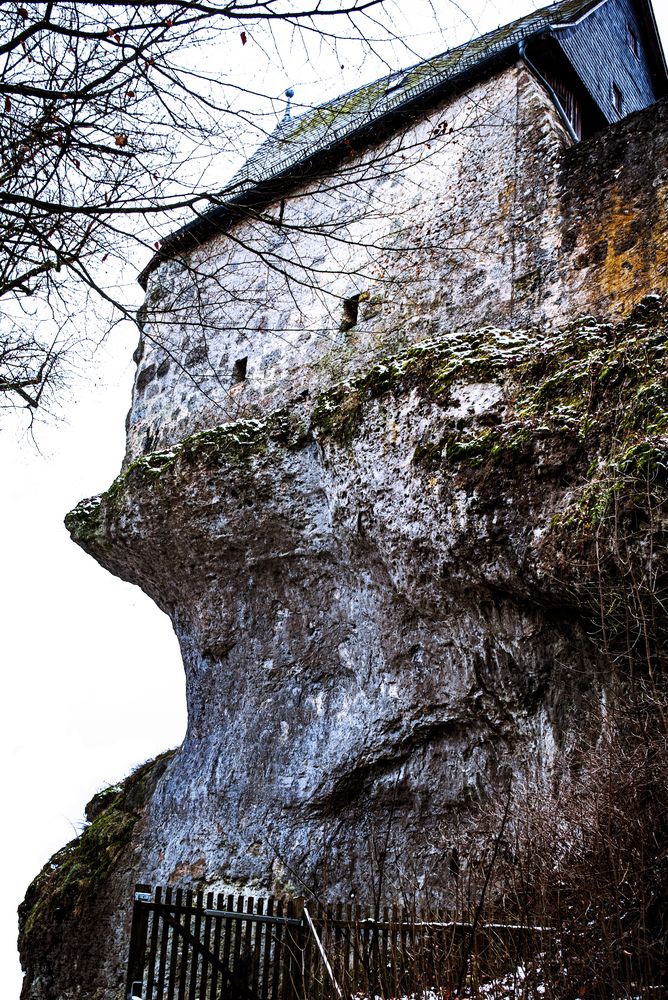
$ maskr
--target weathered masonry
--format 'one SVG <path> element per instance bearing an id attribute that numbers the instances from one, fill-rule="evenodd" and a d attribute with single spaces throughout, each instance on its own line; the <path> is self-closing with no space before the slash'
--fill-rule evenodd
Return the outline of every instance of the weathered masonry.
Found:
<path id="1" fill-rule="evenodd" d="M 646 151 L 636 143 L 622 162 L 594 164 L 602 203 L 595 217 L 567 209 L 568 201 L 590 193 L 592 178 L 572 172 L 565 187 L 562 153 L 573 141 L 573 127 L 586 136 L 627 114 L 645 108 L 667 92 L 667 75 L 649 3 L 632 0 L 570 1 L 537 12 L 453 51 L 383 79 L 282 123 L 227 186 L 217 207 L 168 239 L 142 276 L 147 289 L 135 398 L 129 420 L 128 459 L 171 443 L 194 430 L 236 416 L 262 414 L 265 400 L 276 402 L 319 381 L 318 366 L 334 351 L 342 378 L 349 369 L 338 348 L 354 336 L 356 362 L 388 341 L 408 343 L 447 329 L 561 323 L 584 312 L 624 314 L 642 291 L 657 290 L 663 279 L 661 253 L 652 264 L 653 227 L 661 228 L 662 189 L 642 172 Z M 621 260 L 615 247 L 628 239 L 627 230 L 636 233 L 635 253 Z M 607 242 L 596 233 L 597 219 L 616 228 Z M 651 192 L 657 205 L 649 216 L 636 208 Z M 622 94 L 621 113 L 614 109 L 614 87 Z"/>

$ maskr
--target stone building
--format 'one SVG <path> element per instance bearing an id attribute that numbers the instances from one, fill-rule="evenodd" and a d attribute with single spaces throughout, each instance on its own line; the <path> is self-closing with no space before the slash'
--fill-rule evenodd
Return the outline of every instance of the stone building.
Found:
<path id="1" fill-rule="evenodd" d="M 303 888 L 364 896 L 373 882 L 376 843 L 387 846 L 386 899 L 426 886 L 447 900 L 452 876 L 443 859 L 466 830 L 476 803 L 516 780 L 557 781 L 581 735 L 596 729 L 609 665 L 593 631 L 602 578 L 591 557 L 594 530 L 611 478 L 642 441 L 652 457 L 668 432 L 654 410 L 661 390 L 629 378 L 612 393 L 609 373 L 639 350 L 660 362 L 668 263 L 667 73 L 648 0 L 564 0 L 481 38 L 283 122 L 224 190 L 219 204 L 166 240 L 142 276 L 146 291 L 124 470 L 106 494 L 79 504 L 66 521 L 74 539 L 111 572 L 142 587 L 172 618 L 186 669 L 189 724 L 183 746 L 91 805 L 91 827 L 53 860 L 31 887 L 22 911 L 23 1000 L 121 997 L 130 889 L 135 881 L 272 890 Z"/>
<path id="2" fill-rule="evenodd" d="M 606 234 L 595 231 L 601 213 L 581 213 L 578 198 L 595 194 L 589 179 L 560 193 L 557 166 L 564 148 L 628 114 L 646 108 L 667 92 L 666 68 L 649 2 L 628 0 L 574 2 L 553 5 L 465 45 L 283 122 L 224 189 L 218 205 L 166 240 L 141 278 L 146 287 L 145 329 L 129 431 L 129 459 L 231 416 L 254 413 L 263 398 L 288 398 L 298 385 L 314 386 L 312 366 L 346 339 L 345 324 L 355 329 L 356 355 L 391 336 L 407 343 L 441 331 L 490 324 L 551 324 L 588 311 L 623 312 L 647 283 L 640 264 L 619 275 L 623 262 L 604 245 L 614 223 L 614 241 L 628 242 L 648 222 L 635 220 L 625 199 L 603 218 Z"/>

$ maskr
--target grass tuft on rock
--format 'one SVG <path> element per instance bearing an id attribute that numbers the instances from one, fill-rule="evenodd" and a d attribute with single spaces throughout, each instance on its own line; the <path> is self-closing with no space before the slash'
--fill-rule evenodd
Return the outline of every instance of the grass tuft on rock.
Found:
<path id="1" fill-rule="evenodd" d="M 138 767 L 123 782 L 97 793 L 86 807 L 86 814 L 90 821 L 81 834 L 52 857 L 31 884 L 19 909 L 19 937 L 22 949 L 29 948 L 32 935 L 40 933 L 47 926 L 53 928 L 72 915 L 78 916 L 86 902 L 96 893 L 112 874 L 131 838 L 133 829 L 156 781 L 161 775 L 176 751 L 166 752 Z"/>

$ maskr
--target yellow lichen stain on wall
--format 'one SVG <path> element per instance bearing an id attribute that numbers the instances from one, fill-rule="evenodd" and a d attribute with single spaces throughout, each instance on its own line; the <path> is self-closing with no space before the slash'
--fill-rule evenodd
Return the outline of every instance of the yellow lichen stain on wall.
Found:
<path id="1" fill-rule="evenodd" d="M 559 180 L 560 212 L 554 223 L 556 266 L 546 285 L 553 317 L 561 311 L 575 309 L 615 321 L 627 317 L 639 301 L 650 294 L 665 294 L 668 288 L 668 176 L 663 168 L 668 150 L 668 102 L 660 102 L 647 111 L 624 120 L 565 152 L 561 162 Z"/>
<path id="2" fill-rule="evenodd" d="M 515 202 L 517 190 L 516 180 L 510 176 L 506 183 L 499 193 L 499 221 L 505 220 L 512 212 Z"/>
<path id="3" fill-rule="evenodd" d="M 668 200 L 668 186 L 664 184 L 654 190 L 652 199 L 642 200 L 630 198 L 621 185 L 617 183 L 610 188 L 601 211 L 583 213 L 578 250 L 574 260 L 576 268 L 582 272 L 581 282 L 594 312 L 623 316 L 628 315 L 640 299 L 649 294 L 664 292 L 668 287 L 668 235 L 666 231 L 666 211 Z"/>
<path id="4" fill-rule="evenodd" d="M 658 290 L 662 292 L 668 290 L 668 181 L 663 181 L 656 186 L 655 191 L 657 206 L 657 211 L 653 221 L 652 235 L 653 261 Z"/>
<path id="5" fill-rule="evenodd" d="M 638 232 L 639 220 L 634 211 L 634 206 L 630 206 L 616 186 L 610 193 L 609 210 L 603 226 L 599 226 L 601 237 L 606 239 L 608 246 L 607 253 L 602 263 L 600 282 L 600 293 L 609 304 L 613 313 L 627 313 L 636 301 L 636 286 L 644 270 L 642 266 L 642 238 Z"/>

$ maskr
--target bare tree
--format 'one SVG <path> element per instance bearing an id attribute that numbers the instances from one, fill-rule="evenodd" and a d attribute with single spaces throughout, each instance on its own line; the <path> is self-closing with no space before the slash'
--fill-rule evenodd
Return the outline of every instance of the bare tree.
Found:
<path id="1" fill-rule="evenodd" d="M 226 50 L 245 48 L 253 31 L 269 46 L 277 22 L 298 34 L 304 44 L 313 36 L 335 48 L 342 30 L 367 45 L 365 34 L 383 0 L 320 0 L 295 4 L 278 0 L 229 2 L 99 3 L 76 1 L 0 4 L 0 143 L 2 182 L 0 189 L 0 293 L 4 305 L 0 326 L 0 406 L 49 409 L 63 381 L 63 360 L 94 331 L 99 337 L 101 309 L 108 329 L 110 319 L 134 315 L 134 304 L 119 285 L 132 245 L 158 248 L 157 235 L 215 201 L 220 187 L 220 156 L 239 149 L 239 135 L 272 130 L 276 111 L 261 96 L 235 87 L 221 66 Z"/>

